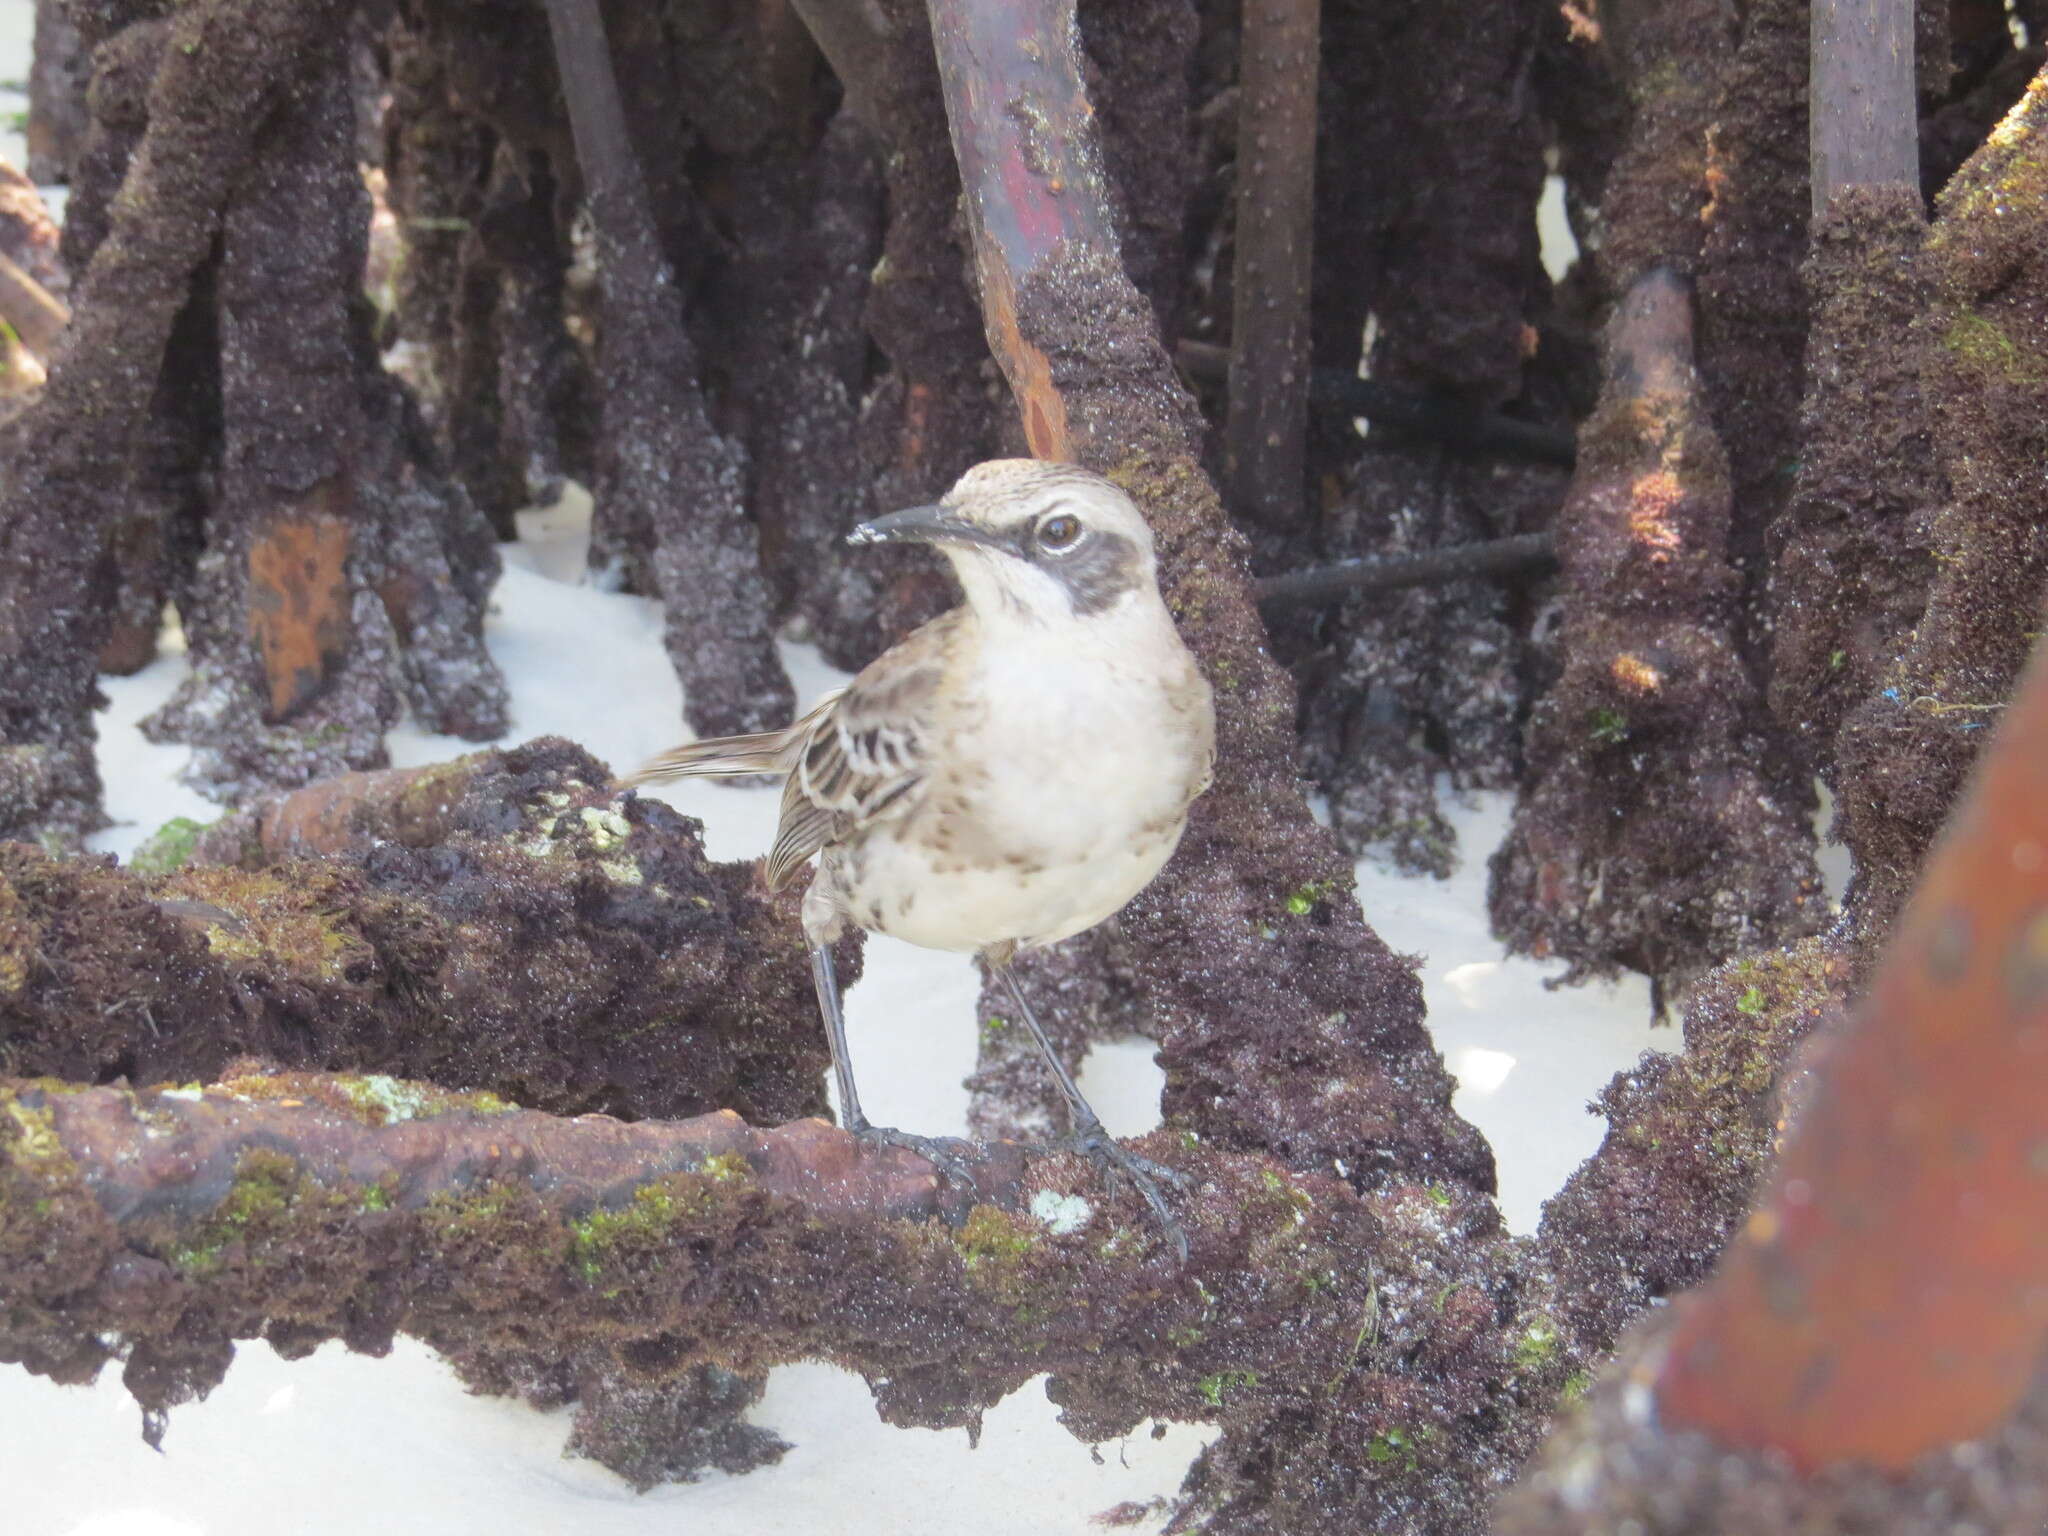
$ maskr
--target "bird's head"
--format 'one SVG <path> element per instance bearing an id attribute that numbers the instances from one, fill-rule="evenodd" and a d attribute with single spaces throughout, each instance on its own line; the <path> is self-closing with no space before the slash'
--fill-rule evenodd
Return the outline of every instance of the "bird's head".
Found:
<path id="1" fill-rule="evenodd" d="M 1045 622 L 1095 618 L 1117 611 L 1134 598 L 1158 600 L 1153 537 L 1136 505 L 1108 479 L 1074 465 L 1015 459 L 985 462 L 967 471 L 940 502 L 890 514 L 854 528 L 848 542 L 859 545 L 906 542 L 930 543 L 948 557 L 973 609 L 987 617 L 1013 616 Z"/>

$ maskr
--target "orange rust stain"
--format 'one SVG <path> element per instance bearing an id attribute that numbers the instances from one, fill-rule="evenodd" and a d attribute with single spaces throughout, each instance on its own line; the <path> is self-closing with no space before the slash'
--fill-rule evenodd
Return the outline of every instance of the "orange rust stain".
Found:
<path id="1" fill-rule="evenodd" d="M 1632 653 L 1623 653 L 1616 656 L 1610 664 L 1610 675 L 1624 691 L 1640 697 L 1655 693 L 1661 686 L 1663 679 L 1659 670 Z"/>
<path id="2" fill-rule="evenodd" d="M 1050 361 L 1046 354 L 1023 337 L 1016 313 L 1014 284 L 1007 268 L 998 256 L 980 262 L 986 320 L 993 349 L 1018 401 L 1027 443 L 1034 458 L 1071 462 L 1073 456 L 1065 401 L 1053 380 Z"/>
<path id="3" fill-rule="evenodd" d="M 377 585 L 376 591 L 401 640 L 410 643 L 414 633 L 414 620 L 422 608 L 426 588 L 419 573 L 408 570 L 394 575 Z"/>
<path id="4" fill-rule="evenodd" d="M 930 385 L 922 382 L 909 385 L 905 398 L 904 425 L 900 443 L 899 463 L 905 467 L 922 464 L 927 452 L 933 390 Z"/>
<path id="5" fill-rule="evenodd" d="M 1991 1432 L 2019 1406 L 2048 1344 L 2048 932 L 2048 657 L 2039 646 L 2018 694 L 1898 926 L 1855 1029 L 1834 1048 L 1810 1106 L 1794 1130 L 1770 1190 L 1708 1289 L 1684 1301 L 1656 1394 L 1666 1426 L 1707 1431 L 1728 1445 L 1781 1452 L 1805 1471 L 1857 1459 L 1898 1474 L 1929 1453 Z"/>
<path id="6" fill-rule="evenodd" d="M 1628 521 L 1631 538 L 1649 550 L 1652 562 L 1665 563 L 1682 544 L 1673 516 L 1683 499 L 1684 492 L 1677 475 L 1667 470 L 1657 470 L 1639 477 L 1631 484 Z"/>
<path id="7" fill-rule="evenodd" d="M 345 569 L 350 540 L 349 524 L 333 512 L 344 503 L 347 493 L 337 477 L 323 482 L 296 507 L 277 512 L 258 535 L 249 552 L 249 626 L 265 667 L 269 699 L 266 720 L 282 721 L 318 694 L 329 672 L 344 656 L 350 637 L 350 596 Z"/>
<path id="8" fill-rule="evenodd" d="M 1699 214 L 1701 224 L 1712 225 L 1719 215 L 1723 198 L 1729 192 L 1731 184 L 1730 161 L 1723 146 L 1721 124 L 1713 123 L 1706 129 L 1704 140 L 1705 162 L 1703 176 L 1704 201 Z"/>

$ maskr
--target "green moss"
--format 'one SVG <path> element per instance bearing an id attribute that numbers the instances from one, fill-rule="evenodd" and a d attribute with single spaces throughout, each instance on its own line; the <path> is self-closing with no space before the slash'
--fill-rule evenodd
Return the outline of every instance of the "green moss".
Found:
<path id="1" fill-rule="evenodd" d="M 1561 1335 L 1555 1320 L 1546 1314 L 1539 1312 L 1531 1316 L 1514 1345 L 1514 1357 L 1517 1367 L 1523 1371 L 1533 1373 L 1541 1370 L 1556 1358 L 1561 1345 Z"/>
<path id="2" fill-rule="evenodd" d="M 447 1191 L 431 1197 L 422 1218 L 427 1229 L 445 1239 L 464 1239 L 492 1236 L 508 1222 L 523 1221 L 535 1205 L 531 1192 L 519 1183 L 493 1181 L 466 1191 Z"/>
<path id="3" fill-rule="evenodd" d="M 22 1271 L 63 1264 L 81 1239 L 81 1223 L 104 1221 L 73 1160 L 56 1131 L 54 1115 L 47 1105 L 24 1103 L 19 1089 L 0 1091 L 0 1276 L 20 1277 Z M 72 1284 L 84 1284 L 90 1279 L 90 1271 L 77 1275 Z M 0 1305 L 0 1322 L 7 1318 L 7 1308 Z"/>
<path id="4" fill-rule="evenodd" d="M 199 836 L 209 824 L 178 816 L 166 822 L 137 848 L 129 860 L 129 867 L 138 874 L 167 874 L 182 867 L 190 856 Z"/>
<path id="5" fill-rule="evenodd" d="M 47 1164 L 58 1159 L 69 1160 L 55 1129 L 53 1113 L 46 1107 L 26 1105 L 10 1094 L 5 1103 L 6 1112 L 16 1131 L 11 1158 L 19 1164 Z"/>
<path id="6" fill-rule="evenodd" d="M 1765 1008 L 1763 991 L 1758 986 L 1751 986 L 1740 995 L 1735 1004 L 1737 1011 L 1752 1017 L 1762 1016 Z"/>
<path id="7" fill-rule="evenodd" d="M 1198 1383 L 1198 1390 L 1204 1401 L 1214 1408 L 1221 1408 L 1226 1394 L 1234 1390 L 1256 1387 L 1258 1379 L 1256 1372 L 1240 1370 L 1223 1372 L 1203 1378 Z"/>
<path id="8" fill-rule="evenodd" d="M 1377 1465 L 1399 1465 L 1404 1472 L 1413 1471 L 1418 1464 L 1417 1445 L 1427 1435 L 1420 1431 L 1410 1431 L 1397 1426 L 1388 1428 L 1374 1435 L 1365 1448 L 1367 1460 Z"/>
<path id="9" fill-rule="evenodd" d="M 359 1076 L 337 1076 L 334 1080 L 341 1093 L 374 1124 L 399 1123 L 462 1111 L 489 1114 L 511 1113 L 516 1107 L 486 1090 L 457 1093 L 380 1074 L 366 1074 Z"/>
<path id="10" fill-rule="evenodd" d="M 590 806 L 581 809 L 579 816 L 587 831 L 592 847 L 601 852 L 609 852 L 622 846 L 631 837 L 632 827 L 624 816 L 610 808 Z"/>
<path id="11" fill-rule="evenodd" d="M 1629 83 L 1629 94 L 1639 106 L 1660 96 L 1668 94 L 1684 83 L 1685 77 L 1676 59 L 1666 54 L 1640 73 Z"/>
<path id="12" fill-rule="evenodd" d="M 0 875 L 0 996 L 17 994 L 26 986 L 41 940 L 41 927 L 25 915 L 22 900 L 11 882 Z"/>
<path id="13" fill-rule="evenodd" d="M 680 1226 L 701 1231 L 710 1215 L 737 1190 L 753 1183 L 753 1170 L 743 1157 L 731 1153 L 712 1156 L 695 1169 L 668 1175 L 638 1187 L 622 1206 L 596 1208 L 569 1223 L 568 1263 L 583 1280 L 592 1283 L 622 1275 L 635 1258 L 657 1255 L 674 1246 Z M 604 1294 L 618 1293 L 616 1286 Z"/>
<path id="14" fill-rule="evenodd" d="M 992 1206 L 975 1206 L 964 1224 L 954 1235 L 954 1242 L 968 1268 L 1009 1265 L 1029 1252 L 1039 1239 L 1039 1230 L 1011 1213 Z"/>
<path id="15" fill-rule="evenodd" d="M 2002 328 L 1979 312 L 1966 309 L 1956 315 L 1943 334 L 1943 344 L 1961 365 L 1982 376 L 2023 384 L 2037 384 L 2048 378 L 2040 357 L 2022 347 Z"/>
<path id="16" fill-rule="evenodd" d="M 1448 1189 L 1443 1184 L 1432 1182 L 1425 1187 L 1425 1192 L 1433 1204 L 1443 1208 L 1448 1208 L 1452 1203 L 1452 1197 Z"/>
<path id="17" fill-rule="evenodd" d="M 288 1229 L 294 1218 L 310 1207 L 316 1220 L 324 1219 L 329 1207 L 338 1204 L 338 1198 L 306 1178 L 293 1158 L 280 1153 L 256 1150 L 243 1154 L 232 1186 L 216 1208 L 192 1227 L 186 1240 L 165 1255 L 169 1263 L 183 1273 L 201 1277 L 222 1268 L 230 1246 L 257 1244 Z"/>
<path id="18" fill-rule="evenodd" d="M 1288 895 L 1283 905 L 1290 915 L 1305 916 L 1314 910 L 1316 906 L 1328 898 L 1337 884 L 1334 880 L 1307 881 Z"/>
<path id="19" fill-rule="evenodd" d="M 571 1223 L 570 1263 L 586 1281 L 597 1282 L 617 1251 L 624 1245 L 644 1246 L 665 1241 L 678 1216 L 687 1205 L 666 1182 L 641 1186 L 626 1205 L 616 1209 L 600 1207 Z"/>
<path id="20" fill-rule="evenodd" d="M 738 1180 L 750 1180 L 753 1176 L 753 1168 L 744 1157 L 735 1153 L 722 1153 L 708 1158 L 699 1166 L 698 1173 L 716 1183 L 727 1183 Z"/>
<path id="21" fill-rule="evenodd" d="M 308 888 L 302 877 L 275 870 L 246 871 L 224 867 L 186 870 L 172 888 L 179 895 L 216 905 L 241 921 L 235 930 L 218 923 L 207 926 L 206 937 L 210 950 L 223 957 L 280 965 L 298 974 L 329 982 L 341 980 L 351 958 L 373 953 L 365 940 L 348 926 L 340 913 L 319 910 L 320 888 Z"/>
<path id="22" fill-rule="evenodd" d="M 950 1235 L 953 1244 L 960 1255 L 969 1281 L 988 1298 L 1013 1310 L 1019 1326 L 1029 1329 L 1048 1317 L 1051 1300 L 1040 1280 L 1046 1271 L 1031 1260 L 1045 1238 L 1044 1230 L 1031 1220 L 991 1206 L 976 1206 L 961 1227 Z"/>
<path id="23" fill-rule="evenodd" d="M 1580 1402 L 1590 1388 L 1593 1380 L 1591 1371 L 1580 1369 L 1567 1378 L 1560 1391 L 1560 1404 L 1569 1407 Z"/>
<path id="24" fill-rule="evenodd" d="M 1595 745 L 1604 746 L 1617 745 L 1626 740 L 1629 734 L 1629 721 L 1625 715 L 1611 708 L 1599 707 L 1590 711 L 1588 718 L 1588 737 Z"/>

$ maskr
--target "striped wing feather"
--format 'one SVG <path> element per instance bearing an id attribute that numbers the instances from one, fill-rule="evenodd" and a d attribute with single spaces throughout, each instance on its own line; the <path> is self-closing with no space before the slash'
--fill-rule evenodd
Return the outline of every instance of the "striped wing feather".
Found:
<path id="1" fill-rule="evenodd" d="M 786 776 L 778 833 L 765 862 L 769 889 L 779 889 L 818 852 L 875 824 L 908 815 L 918 802 L 926 777 L 925 750 L 931 702 L 943 678 L 951 634 L 965 616 L 958 608 L 922 627 L 861 672 L 845 690 L 829 695 L 786 730 L 688 743 L 653 759 L 627 782 L 634 784 L 687 776 L 775 773 Z"/>

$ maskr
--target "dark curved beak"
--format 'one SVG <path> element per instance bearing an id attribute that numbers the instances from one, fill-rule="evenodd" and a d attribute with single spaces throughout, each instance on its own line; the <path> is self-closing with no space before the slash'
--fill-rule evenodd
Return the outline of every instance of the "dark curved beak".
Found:
<path id="1" fill-rule="evenodd" d="M 847 543 L 858 546 L 893 543 L 962 544 L 991 544 L 997 541 L 977 526 L 953 515 L 944 506 L 935 504 L 910 508 L 888 514 L 857 526 L 847 536 Z"/>

